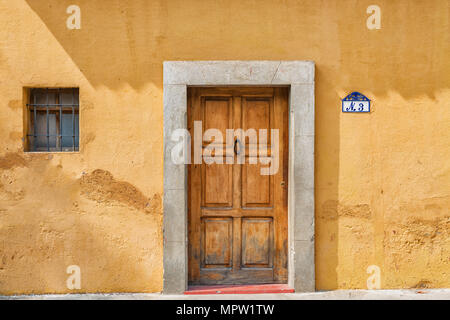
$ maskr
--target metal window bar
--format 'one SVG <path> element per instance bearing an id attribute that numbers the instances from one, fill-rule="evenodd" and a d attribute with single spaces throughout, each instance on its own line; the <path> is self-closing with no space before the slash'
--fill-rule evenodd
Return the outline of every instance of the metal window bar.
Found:
<path id="1" fill-rule="evenodd" d="M 74 105 L 74 91 L 72 88 L 72 143 L 73 151 L 75 151 L 75 123 L 74 108 L 73 103 Z"/>
<path id="2" fill-rule="evenodd" d="M 60 125 L 59 130 L 59 142 L 60 152 L 62 152 L 63 151 L 62 146 L 62 106 L 60 106 L 59 109 L 59 115 L 60 113 L 59 122 Z M 61 93 L 60 89 L 58 89 L 58 103 L 62 103 L 62 100 Z"/>
<path id="3" fill-rule="evenodd" d="M 33 108 L 34 114 L 34 118 L 33 127 L 34 131 L 33 146 L 33 151 L 35 151 L 36 147 L 36 143 L 37 127 L 36 125 L 37 121 L 37 112 L 35 107 Z M 34 101 L 36 104 L 36 95 L 34 95 Z"/>
<path id="4" fill-rule="evenodd" d="M 47 139 L 47 151 L 50 151 L 49 140 L 49 112 L 48 108 L 49 98 L 49 91 L 47 87 L 46 92 L 46 121 Z"/>
<path id="5" fill-rule="evenodd" d="M 46 141 L 46 145 L 44 148 L 47 152 L 54 151 L 71 151 L 67 148 L 71 148 L 74 151 L 78 151 L 76 144 L 79 144 L 79 134 L 76 134 L 76 123 L 78 126 L 79 120 L 75 121 L 75 115 L 79 115 L 79 103 L 75 99 L 79 93 L 78 88 L 65 89 L 61 88 L 53 89 L 49 88 L 41 89 L 41 88 L 30 89 L 30 101 L 27 105 L 30 115 L 33 119 L 32 128 L 27 135 L 28 139 L 33 138 L 32 143 L 29 143 L 28 151 L 43 151 L 42 146 L 39 146 L 37 138 L 42 136 Z M 63 109 L 67 109 L 71 110 L 72 118 L 72 134 L 67 134 L 63 135 L 63 129 L 65 125 L 63 119 Z M 50 110 L 55 116 L 55 129 L 56 131 L 58 126 L 56 113 L 59 111 L 59 133 L 50 134 Z M 39 131 L 38 112 L 45 111 L 46 125 L 46 134 L 41 134 L 43 127 Z M 70 92 L 72 103 L 68 104 L 63 102 L 62 94 Z M 73 144 L 64 149 L 63 138 L 71 138 Z M 37 96 L 45 93 L 45 104 L 41 103 L 37 103 Z M 49 103 L 49 98 L 51 93 L 55 94 L 56 103 Z M 50 138 L 55 137 L 55 146 L 54 148 L 50 146 Z M 58 146 L 58 139 L 59 141 L 59 149 Z"/>

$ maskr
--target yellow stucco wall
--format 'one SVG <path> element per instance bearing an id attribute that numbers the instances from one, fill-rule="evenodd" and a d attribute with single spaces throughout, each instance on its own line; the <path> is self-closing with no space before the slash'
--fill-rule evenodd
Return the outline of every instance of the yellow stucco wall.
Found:
<path id="1" fill-rule="evenodd" d="M 450 287 L 450 31 L 449 24 L 450 2 L 445 0 L 312 0 L 306 1 L 270 0 L 188 0 L 69 0 L 1 0 L 0 8 L 0 294 L 70 292 L 66 287 L 66 266 L 76 264 L 82 268 L 82 292 L 157 292 L 162 290 L 163 99 L 162 84 L 162 62 L 166 60 L 313 60 L 316 64 L 316 176 L 316 289 L 366 288 L 367 266 L 374 265 L 381 267 L 381 288 Z M 76 86 L 80 88 L 80 119 L 81 149 L 79 153 L 28 154 L 23 152 L 23 88 L 36 86 Z M 372 112 L 368 114 L 342 114 L 339 100 L 352 91 L 360 91 L 373 100 Z M 366 7 L 376 3 L 382 10 L 382 29 L 368 31 Z M 81 30 L 68 30 L 66 8 L 71 4 L 80 5 L 82 15 Z"/>

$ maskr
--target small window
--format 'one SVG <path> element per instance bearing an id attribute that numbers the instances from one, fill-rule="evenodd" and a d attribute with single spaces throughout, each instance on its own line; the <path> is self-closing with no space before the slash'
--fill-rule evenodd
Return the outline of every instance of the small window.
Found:
<path id="1" fill-rule="evenodd" d="M 29 101 L 27 105 L 28 115 L 28 129 L 26 150 L 33 152 L 58 152 L 79 151 L 79 88 L 67 88 L 53 89 L 33 88 L 29 90 Z"/>

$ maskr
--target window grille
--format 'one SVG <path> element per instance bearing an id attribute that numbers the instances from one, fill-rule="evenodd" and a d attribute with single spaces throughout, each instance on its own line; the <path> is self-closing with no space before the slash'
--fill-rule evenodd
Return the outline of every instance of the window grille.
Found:
<path id="1" fill-rule="evenodd" d="M 56 152 L 79 151 L 79 88 L 31 88 L 29 94 L 29 102 L 27 106 L 29 118 L 28 118 L 27 151 L 40 152 Z"/>

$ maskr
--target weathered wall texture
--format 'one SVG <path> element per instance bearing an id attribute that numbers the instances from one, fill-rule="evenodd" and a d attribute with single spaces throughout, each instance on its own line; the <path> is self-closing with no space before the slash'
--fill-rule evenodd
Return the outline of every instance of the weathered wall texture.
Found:
<path id="1" fill-rule="evenodd" d="M 163 192 L 162 113 L 162 62 L 166 60 L 313 60 L 316 64 L 316 289 L 366 288 L 367 266 L 380 266 L 382 288 L 450 287 L 450 33 L 449 24 L 450 2 L 445 0 L 254 1 L 118 0 L 1 0 L 0 5 L 0 226 L 0 294 L 68 292 L 66 266 L 73 264 L 80 265 L 82 273 L 82 292 L 156 292 L 162 289 L 162 218 L 161 197 Z M 80 152 L 64 154 L 27 154 L 23 152 L 23 88 L 34 86 L 76 86 L 80 88 Z M 368 114 L 341 114 L 339 100 L 352 91 L 360 91 L 373 100 L 372 112 Z M 82 11 L 82 30 L 67 30 L 65 9 L 71 4 L 78 4 Z M 366 8 L 373 3 L 382 8 L 382 30 L 368 30 Z"/>

